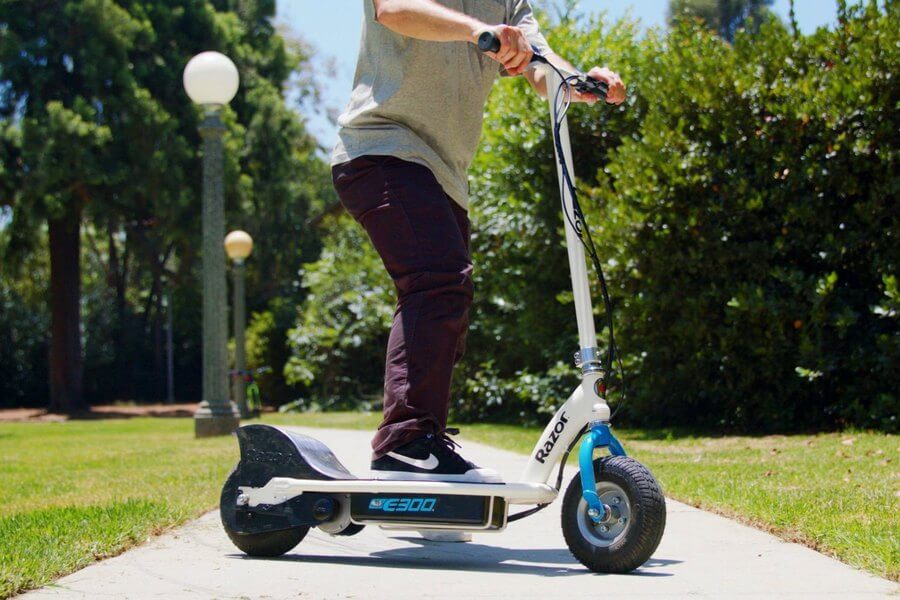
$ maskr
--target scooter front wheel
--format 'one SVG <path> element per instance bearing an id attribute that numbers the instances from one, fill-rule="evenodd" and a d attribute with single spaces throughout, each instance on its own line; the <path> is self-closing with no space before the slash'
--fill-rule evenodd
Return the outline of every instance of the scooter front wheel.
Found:
<path id="1" fill-rule="evenodd" d="M 609 573 L 627 573 L 643 565 L 659 545 L 665 528 L 666 514 L 664 495 L 658 483 L 648 469 L 632 458 L 619 456 L 607 456 L 594 461 L 597 495 L 609 509 L 603 521 L 595 523 L 588 514 L 588 505 L 583 496 L 580 476 L 576 475 L 567 488 L 562 505 L 562 530 L 569 549 L 578 560 L 591 571 Z"/>

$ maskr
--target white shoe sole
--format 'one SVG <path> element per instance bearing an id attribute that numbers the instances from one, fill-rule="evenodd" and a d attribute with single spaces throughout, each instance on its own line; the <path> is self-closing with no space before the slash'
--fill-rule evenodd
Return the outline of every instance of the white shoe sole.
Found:
<path id="1" fill-rule="evenodd" d="M 473 483 L 490 483 L 494 484 L 503 483 L 502 477 L 495 471 L 491 469 L 480 469 L 472 469 L 464 474 L 456 475 L 448 475 L 425 473 L 419 473 L 400 471 L 389 471 L 371 470 L 371 478 L 381 480 L 422 481 L 456 482 Z"/>

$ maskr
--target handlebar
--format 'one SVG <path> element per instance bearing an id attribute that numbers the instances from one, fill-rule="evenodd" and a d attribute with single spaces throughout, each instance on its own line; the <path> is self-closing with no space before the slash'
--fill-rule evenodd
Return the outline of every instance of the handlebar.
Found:
<path id="1" fill-rule="evenodd" d="M 574 79 L 571 84 L 579 93 L 589 93 L 596 96 L 601 100 L 605 100 L 608 92 L 608 83 L 593 78 L 581 73 L 573 74 Z M 482 52 L 498 52 L 501 48 L 501 43 L 499 38 L 491 31 L 485 31 L 479 35 L 477 43 L 478 49 Z M 533 55 L 532 62 L 536 62 L 546 64 L 559 71 L 555 66 L 550 64 L 548 60 L 532 45 Z"/>
<path id="2" fill-rule="evenodd" d="M 501 41 L 492 31 L 486 31 L 479 35 L 477 46 L 481 52 L 498 52 L 501 48 Z M 532 61 L 550 65 L 546 58 L 542 56 L 540 52 L 536 47 L 532 45 L 532 50 L 534 54 Z"/>
<path id="3" fill-rule="evenodd" d="M 492 31 L 485 31 L 479 35 L 477 46 L 481 52 L 495 52 L 499 51 L 501 47 L 501 43 L 498 37 Z"/>

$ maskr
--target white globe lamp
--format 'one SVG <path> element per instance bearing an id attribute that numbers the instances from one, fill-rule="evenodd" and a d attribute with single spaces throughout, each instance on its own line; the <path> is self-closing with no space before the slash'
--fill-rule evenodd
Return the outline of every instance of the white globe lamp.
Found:
<path id="1" fill-rule="evenodd" d="M 206 106 L 221 106 L 230 102 L 237 92 L 239 85 L 239 74 L 235 65 L 226 55 L 213 51 L 207 51 L 194 56 L 185 67 L 183 74 L 183 85 L 188 95 L 195 103 Z"/>
<path id="2" fill-rule="evenodd" d="M 236 230 L 229 233 L 225 238 L 224 242 L 226 253 L 231 260 L 238 261 L 242 261 L 248 257 L 251 253 L 253 248 L 253 241 L 250 235 L 241 230 Z"/>

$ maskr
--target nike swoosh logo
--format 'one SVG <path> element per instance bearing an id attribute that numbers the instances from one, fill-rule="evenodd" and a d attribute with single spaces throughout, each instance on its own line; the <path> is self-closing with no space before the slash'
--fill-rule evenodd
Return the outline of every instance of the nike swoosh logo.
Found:
<path id="1" fill-rule="evenodd" d="M 423 460 L 411 458 L 394 452 L 388 452 L 387 455 L 399 461 L 423 470 L 433 470 L 438 466 L 439 462 L 436 456 L 432 454 L 429 454 L 428 458 Z"/>

